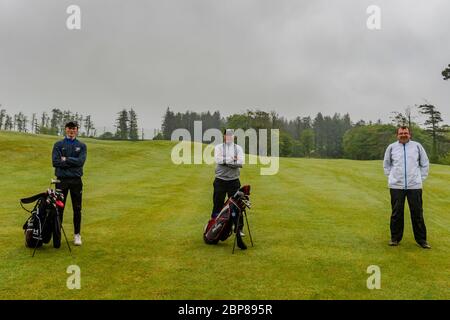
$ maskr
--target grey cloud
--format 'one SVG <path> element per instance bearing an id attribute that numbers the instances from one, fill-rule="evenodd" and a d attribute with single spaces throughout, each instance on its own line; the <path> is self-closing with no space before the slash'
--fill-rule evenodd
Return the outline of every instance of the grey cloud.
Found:
<path id="1" fill-rule="evenodd" d="M 242 0 L 224 1 L 213 0 L 147 1 L 42 1 L 0 0 L 0 102 L 10 109 L 14 108 L 29 113 L 43 111 L 55 106 L 65 107 L 93 115 L 97 126 L 112 126 L 115 114 L 123 107 L 134 106 L 141 118 L 141 124 L 150 129 L 160 126 L 161 116 L 168 105 L 179 112 L 188 108 L 200 111 L 220 109 L 224 115 L 254 107 L 266 110 L 274 110 L 289 118 L 299 115 L 313 115 L 319 111 L 327 114 L 349 112 L 353 119 L 388 120 L 389 113 L 428 99 L 439 107 L 445 119 L 449 122 L 450 83 L 443 81 L 440 72 L 450 61 L 449 20 L 450 2 L 442 0 L 426 1 L 397 0 L 359 1 Z M 82 31 L 70 31 L 65 28 L 66 7 L 74 3 L 80 5 L 82 12 Z M 373 3 L 382 8 L 382 31 L 369 31 L 366 27 L 366 8 Z"/>

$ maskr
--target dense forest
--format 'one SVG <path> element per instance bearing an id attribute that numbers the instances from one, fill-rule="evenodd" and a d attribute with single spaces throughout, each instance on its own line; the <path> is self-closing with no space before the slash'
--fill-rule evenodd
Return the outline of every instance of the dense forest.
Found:
<path id="1" fill-rule="evenodd" d="M 291 121 L 279 116 L 275 111 L 269 112 L 258 110 L 250 110 L 225 117 L 221 116 L 219 111 L 202 113 L 188 111 L 184 113 L 175 113 L 168 108 L 163 118 L 161 132 L 153 139 L 170 140 L 172 132 L 178 128 L 186 128 L 194 138 L 194 121 L 202 121 L 202 134 L 209 128 L 257 129 L 279 129 L 280 133 L 279 145 L 280 151 L 280 156 L 289 157 L 344 158 L 362 160 L 382 159 L 386 146 L 396 140 L 396 127 L 407 124 L 411 129 L 413 139 L 423 144 L 433 162 L 450 164 L 450 144 L 449 127 L 442 124 L 443 120 L 440 113 L 435 106 L 428 104 L 417 106 L 417 111 L 426 118 L 425 122 L 420 126 L 412 120 L 412 110 L 408 107 L 403 113 L 397 112 L 391 112 L 391 123 L 386 124 L 379 120 L 375 123 L 362 120 L 353 122 L 348 114 L 341 115 L 337 113 L 331 116 L 323 115 L 320 111 L 315 117 L 307 116 L 299 116 Z"/>

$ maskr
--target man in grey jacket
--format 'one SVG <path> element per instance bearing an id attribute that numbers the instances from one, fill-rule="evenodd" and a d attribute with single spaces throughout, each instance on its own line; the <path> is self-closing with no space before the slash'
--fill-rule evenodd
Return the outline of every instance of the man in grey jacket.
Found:
<path id="1" fill-rule="evenodd" d="M 213 201 L 212 217 L 216 217 L 224 205 L 226 194 L 229 198 L 238 191 L 240 187 L 240 168 L 242 167 L 244 159 L 244 155 L 242 147 L 234 143 L 234 132 L 230 129 L 224 130 L 224 143 L 216 146 L 214 152 L 215 161 L 217 165 L 215 173 Z"/>
<path id="2" fill-rule="evenodd" d="M 226 194 L 229 198 L 232 196 L 240 189 L 240 167 L 241 169 L 244 161 L 244 153 L 242 147 L 234 143 L 234 132 L 230 129 L 226 129 L 224 132 L 224 143 L 215 146 L 214 155 L 217 166 L 215 173 L 213 200 L 212 218 L 215 218 L 221 211 L 224 205 Z M 241 238 L 246 235 L 242 231 L 244 224 L 242 214 L 239 219 L 235 219 L 234 221 L 237 243 L 238 247 L 243 250 L 247 249 L 247 247 Z"/>
<path id="3" fill-rule="evenodd" d="M 402 241 L 404 225 L 404 210 L 405 198 L 407 199 L 410 211 L 415 241 L 423 248 L 430 249 L 431 247 L 427 242 L 427 234 L 423 216 L 422 195 L 422 182 L 427 178 L 429 169 L 429 159 L 424 149 L 420 143 L 411 140 L 410 132 L 408 127 L 404 126 L 397 129 L 397 137 L 398 141 L 389 145 L 385 153 L 383 165 L 385 175 L 388 176 L 388 184 L 390 189 L 392 212 L 390 223 L 391 237 L 390 246 L 397 246 Z"/>

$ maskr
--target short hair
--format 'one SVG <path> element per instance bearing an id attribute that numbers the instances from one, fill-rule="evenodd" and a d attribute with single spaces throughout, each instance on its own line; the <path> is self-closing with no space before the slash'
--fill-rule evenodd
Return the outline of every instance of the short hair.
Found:
<path id="1" fill-rule="evenodd" d="M 224 129 L 223 131 L 223 135 L 234 135 L 234 130 L 232 129 Z"/>
<path id="2" fill-rule="evenodd" d="M 402 125 L 404 126 L 400 126 L 396 129 L 396 133 L 398 136 L 398 131 L 401 129 L 405 130 L 406 128 L 410 134 L 411 132 L 411 131 L 409 127 L 407 126 Z"/>
<path id="3" fill-rule="evenodd" d="M 70 121 L 65 124 L 65 128 L 79 128 L 78 122 L 76 121 Z"/>

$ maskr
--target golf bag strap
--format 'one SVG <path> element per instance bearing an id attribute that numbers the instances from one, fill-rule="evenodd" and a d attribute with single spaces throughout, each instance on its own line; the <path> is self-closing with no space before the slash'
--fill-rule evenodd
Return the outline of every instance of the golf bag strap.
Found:
<path id="1" fill-rule="evenodd" d="M 24 207 L 22 202 L 20 202 L 20 204 L 23 209 L 31 214 L 33 214 L 33 211 L 35 207 L 36 209 L 36 205 L 32 210 L 28 210 L 28 209 Z"/>
<path id="2" fill-rule="evenodd" d="M 24 198 L 20 200 L 21 204 L 28 204 L 36 202 L 37 200 L 46 196 L 46 193 L 39 193 L 41 194 L 37 194 L 28 198 Z"/>
<path id="3" fill-rule="evenodd" d="M 32 216 L 33 214 L 33 213 L 36 209 L 41 203 L 43 200 L 44 202 L 44 198 L 42 197 L 43 198 L 38 198 L 36 203 L 33 208 L 34 209 L 29 210 L 23 206 L 23 202 L 21 201 L 20 200 L 20 205 L 22 208 L 24 210 L 29 213 L 31 213 Z"/>
<path id="4" fill-rule="evenodd" d="M 230 203 L 234 204 L 235 206 L 239 212 L 240 215 L 241 213 L 241 209 L 237 203 L 231 198 L 229 198 Z M 230 212 L 231 210 L 231 205 L 230 207 Z"/>

